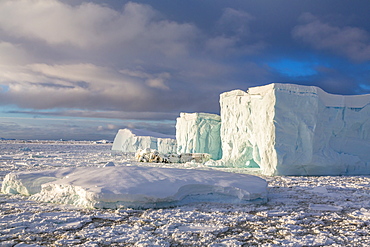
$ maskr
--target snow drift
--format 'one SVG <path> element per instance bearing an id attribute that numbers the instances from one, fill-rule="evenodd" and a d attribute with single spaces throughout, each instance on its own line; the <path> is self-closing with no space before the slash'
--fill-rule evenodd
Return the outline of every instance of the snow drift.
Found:
<path id="1" fill-rule="evenodd" d="M 48 171 L 10 173 L 5 177 L 2 187 L 2 193 L 19 193 L 28 195 L 32 194 L 31 199 L 46 202 L 68 204 L 90 208 L 117 208 L 121 207 L 142 208 L 152 208 L 174 206 L 197 202 L 234 203 L 241 204 L 255 202 L 265 202 L 267 197 L 267 182 L 261 178 L 252 175 L 200 170 L 126 166 L 128 167 L 75 168 L 59 169 Z M 34 185 L 32 181 L 44 181 L 45 183 Z"/>
<path id="2" fill-rule="evenodd" d="M 177 151 L 179 153 L 206 153 L 210 154 L 213 160 L 217 160 L 221 158 L 222 151 L 221 150 L 221 142 L 220 133 L 221 119 L 219 115 L 206 113 L 181 113 L 179 118 L 177 118 L 176 129 Z"/>
<path id="3" fill-rule="evenodd" d="M 275 83 L 264 86 L 251 88 L 246 92 L 239 90 L 224 93 L 220 95 L 221 113 L 221 139 L 223 156 L 219 163 L 227 166 L 250 167 L 260 167 L 263 174 L 268 175 L 349 175 L 370 174 L 370 95 L 346 96 L 329 94 L 317 87 Z"/>
<path id="4" fill-rule="evenodd" d="M 176 153 L 177 146 L 176 141 L 174 136 L 162 134 L 160 133 L 143 130 L 133 129 L 120 129 L 116 135 L 113 143 L 112 150 L 116 151 L 129 152 L 135 152 L 140 149 L 144 150 L 148 148 L 158 150 L 158 152 L 166 154 L 167 153 Z"/>

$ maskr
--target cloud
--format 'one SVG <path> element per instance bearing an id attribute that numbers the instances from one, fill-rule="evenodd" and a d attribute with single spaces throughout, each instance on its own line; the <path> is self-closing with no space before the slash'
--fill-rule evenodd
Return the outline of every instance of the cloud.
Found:
<path id="1" fill-rule="evenodd" d="M 128 76 L 144 79 L 146 80 L 146 85 L 148 85 L 150 87 L 166 90 L 167 90 L 171 89 L 165 84 L 165 81 L 169 79 L 171 76 L 170 74 L 166 72 L 158 74 L 149 74 L 142 71 L 137 71 L 125 69 L 120 71 L 123 74 L 130 75 Z"/>
<path id="2" fill-rule="evenodd" d="M 370 34 L 365 30 L 357 27 L 345 26 L 342 27 L 323 22 L 315 16 L 309 13 L 304 13 L 301 17 L 303 24 L 298 25 L 293 29 L 292 34 L 295 39 L 300 40 L 310 45 L 314 48 L 320 50 L 328 50 L 347 57 L 358 62 L 370 61 Z"/>
<path id="3" fill-rule="evenodd" d="M 232 8 L 225 8 L 222 15 L 218 21 L 217 26 L 218 31 L 227 36 L 234 36 L 238 37 L 249 36 L 250 34 L 250 30 L 249 26 L 250 22 L 251 21 L 255 19 L 253 16 L 246 12 L 241 10 L 237 10 Z"/>
<path id="4" fill-rule="evenodd" d="M 55 116 L 59 117 L 63 116 L 64 117 L 89 118 L 111 119 L 132 120 L 172 120 L 176 119 L 179 115 L 179 113 L 165 112 L 134 112 L 112 111 L 99 111 L 93 110 L 95 111 L 83 110 L 61 110 L 55 111 L 35 110 L 31 111 L 21 110 L 11 110 L 4 112 L 10 114 L 23 114 L 35 116 L 47 116 L 51 117 Z"/>
<path id="5" fill-rule="evenodd" d="M 199 108 L 198 103 L 205 107 L 203 111 L 218 110 L 217 99 L 208 101 L 202 97 L 204 90 L 217 95 L 220 91 L 217 85 L 209 87 L 209 83 L 220 84 L 222 76 L 232 72 L 232 68 L 208 56 L 209 50 L 204 47 L 208 40 L 215 38 L 204 34 L 193 24 L 176 22 L 167 19 L 149 5 L 127 2 L 120 11 L 107 6 L 91 3 L 71 5 L 55 0 L 42 1 L 38 0 L 5 0 L 0 2 L 0 53 L 5 55 L 0 57 L 0 87 L 7 90 L 0 90 L 0 104 L 15 104 L 21 107 L 38 109 L 69 108 L 104 110 L 144 111 L 169 111 L 186 109 L 190 111 Z M 230 51 L 237 44 L 229 44 Z M 244 14 L 237 14 L 242 18 Z"/>
<path id="6" fill-rule="evenodd" d="M 196 28 L 189 24 L 181 24 L 161 19 L 159 14 L 151 7 L 147 5 L 130 2 L 125 5 L 121 12 L 105 6 L 92 3 L 83 3 L 74 7 L 56 0 L 5 0 L 0 2 L 0 28 L 7 34 L 13 37 L 42 41 L 51 46 L 65 45 L 74 46 L 87 49 L 115 45 L 128 45 L 133 49 L 144 49 L 158 50 L 167 55 L 178 55 L 183 53 L 186 48 L 186 41 L 192 37 Z"/>
<path id="7" fill-rule="evenodd" d="M 136 81 L 126 77 L 122 74 L 109 68 L 96 66 L 91 64 L 78 64 L 58 65 L 36 64 L 31 64 L 21 68 L 15 67 L 14 71 L 6 76 L 0 72 L 0 82 L 8 84 L 8 90 L 2 97 L 1 102 L 15 103 L 24 107 L 42 109 L 46 109 L 56 107 L 95 107 L 99 104 L 103 107 L 112 104 L 118 107 L 118 104 L 130 104 L 133 100 L 137 101 L 144 100 L 148 97 L 149 93 L 147 89 L 140 81 Z M 22 73 L 15 73 L 21 71 Z"/>
<path id="8" fill-rule="evenodd" d="M 214 54 L 223 55 L 223 56 L 228 55 L 229 56 L 238 54 L 239 56 L 259 53 L 265 47 L 265 43 L 261 41 L 255 42 L 252 34 L 250 30 L 251 21 L 256 20 L 253 16 L 246 12 L 241 10 L 237 10 L 232 8 L 225 8 L 220 18 L 216 23 L 215 27 L 215 31 L 216 35 L 207 39 L 205 45 L 207 50 Z"/>

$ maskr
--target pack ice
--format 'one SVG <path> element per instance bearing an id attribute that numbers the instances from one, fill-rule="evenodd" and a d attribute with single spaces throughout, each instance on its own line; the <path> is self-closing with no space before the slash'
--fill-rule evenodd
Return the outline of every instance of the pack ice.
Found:
<path id="1" fill-rule="evenodd" d="M 145 130 L 133 129 L 120 129 L 116 135 L 113 143 L 112 150 L 116 151 L 129 152 L 135 152 L 140 149 L 144 150 L 148 148 L 158 150 L 158 152 L 166 154 L 169 153 L 176 153 L 177 146 L 175 137 L 173 136 Z"/>
<path id="2" fill-rule="evenodd" d="M 221 126 L 222 160 L 218 163 L 226 166 L 249 167 L 260 167 L 262 173 L 266 175 L 349 175 L 370 174 L 370 95 L 345 96 L 329 94 L 317 87 L 275 83 L 264 86 L 251 88 L 246 92 L 239 90 L 235 90 L 221 94 L 220 98 L 221 110 Z"/>
<path id="3" fill-rule="evenodd" d="M 55 203 L 70 204 L 90 208 L 117 208 L 122 207 L 139 208 L 164 207 L 182 205 L 197 202 L 232 203 L 241 204 L 255 202 L 265 202 L 267 197 L 267 183 L 264 179 L 251 175 L 230 173 L 218 171 L 212 171 L 185 169 L 129 166 L 113 167 L 103 167 L 65 168 L 48 171 L 32 171 L 7 174 L 2 185 L 2 193 L 20 194 L 31 195 L 32 200 Z"/>
<path id="4" fill-rule="evenodd" d="M 177 153 L 205 153 L 210 154 L 212 159 L 216 160 L 220 159 L 222 154 L 220 133 L 221 119 L 219 115 L 206 113 L 180 113 L 180 117 L 177 118 L 176 127 Z"/>

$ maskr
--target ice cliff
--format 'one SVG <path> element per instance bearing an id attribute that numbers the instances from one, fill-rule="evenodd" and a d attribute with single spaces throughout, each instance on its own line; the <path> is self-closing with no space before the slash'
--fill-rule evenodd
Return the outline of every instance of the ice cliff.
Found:
<path id="1" fill-rule="evenodd" d="M 224 93 L 220 95 L 221 113 L 221 139 L 223 156 L 220 163 L 227 166 L 250 167 L 260 167 L 263 174 L 268 175 L 347 175 L 370 174 L 370 95 L 346 96 L 329 94 L 317 87 L 275 83 L 264 86 L 251 88 L 246 92 L 239 90 Z"/>
<path id="2" fill-rule="evenodd" d="M 126 152 L 135 152 L 140 149 L 146 149 L 148 148 L 158 150 L 158 152 L 166 154 L 167 153 L 176 153 L 177 148 L 176 143 L 175 137 L 170 135 L 165 135 L 160 133 L 143 130 L 133 129 L 120 129 L 116 135 L 113 143 L 112 150 Z"/>
<path id="3" fill-rule="evenodd" d="M 220 129 L 221 123 L 221 119 L 219 115 L 206 113 L 181 113 L 179 118 L 177 118 L 176 129 L 177 151 L 179 153 L 206 153 L 210 154 L 212 159 L 216 160 L 220 159 L 222 154 L 221 147 Z"/>

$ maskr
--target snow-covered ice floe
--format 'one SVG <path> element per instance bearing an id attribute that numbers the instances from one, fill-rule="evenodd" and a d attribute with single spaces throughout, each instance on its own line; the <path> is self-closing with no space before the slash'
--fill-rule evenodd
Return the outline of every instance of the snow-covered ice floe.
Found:
<path id="1" fill-rule="evenodd" d="M 264 175 L 361 175 L 370 174 L 370 95 L 343 96 L 330 94 L 317 87 L 275 83 L 264 86 L 251 88 L 246 92 L 239 90 L 235 90 L 221 94 L 220 98 L 221 110 L 221 127 L 222 159 L 218 163 L 224 166 L 245 167 L 259 167 Z M 217 165 L 217 162 L 210 162 L 211 165 Z"/>
<path id="2" fill-rule="evenodd" d="M 175 137 L 173 136 L 145 130 L 133 129 L 120 129 L 116 135 L 113 144 L 112 149 L 113 151 L 130 152 L 135 152 L 140 149 L 144 149 L 149 148 L 158 150 L 158 152 L 166 154 L 167 153 L 176 153 L 177 148 L 176 141 Z"/>
<path id="3" fill-rule="evenodd" d="M 267 202 L 267 182 L 263 179 L 252 175 L 231 173 L 216 171 L 132 166 L 125 167 L 73 168 L 56 169 L 52 171 L 20 172 L 7 174 L 2 185 L 2 193 L 19 193 L 28 195 L 33 194 L 30 199 L 38 201 L 67 204 L 90 208 L 118 208 L 122 207 L 139 208 L 152 208 L 176 206 L 199 202 L 206 202 L 235 204 L 258 203 Z"/>

